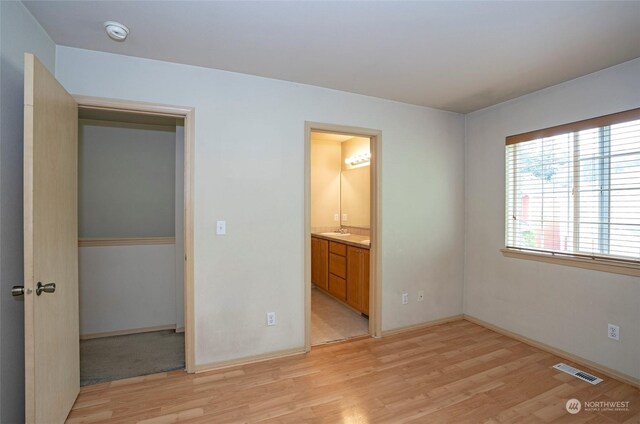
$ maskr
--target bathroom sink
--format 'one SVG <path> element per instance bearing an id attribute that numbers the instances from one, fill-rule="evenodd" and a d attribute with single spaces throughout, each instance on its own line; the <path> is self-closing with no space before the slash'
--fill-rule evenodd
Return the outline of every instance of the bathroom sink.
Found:
<path id="1" fill-rule="evenodd" d="M 346 233 L 332 232 L 323 232 L 325 233 L 320 233 L 320 235 L 331 236 L 346 236 L 351 235 L 350 233 Z"/>

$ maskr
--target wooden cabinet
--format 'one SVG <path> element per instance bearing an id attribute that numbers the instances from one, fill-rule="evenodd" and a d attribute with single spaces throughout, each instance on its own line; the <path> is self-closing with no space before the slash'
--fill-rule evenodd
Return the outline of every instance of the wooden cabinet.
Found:
<path id="1" fill-rule="evenodd" d="M 326 291 L 330 294 L 366 315 L 369 315 L 369 250 L 365 248 L 360 248 L 335 241 L 329 241 L 321 238 L 311 237 L 312 247 L 312 261 L 311 265 L 312 281 L 316 286 Z"/>
<path id="2" fill-rule="evenodd" d="M 347 261 L 348 265 L 346 287 L 347 285 L 347 303 L 353 307 L 367 315 L 369 314 L 369 249 L 358 248 L 351 246 L 347 246 Z"/>
<path id="3" fill-rule="evenodd" d="M 329 242 L 326 240 L 313 237 L 311 239 L 311 279 L 313 284 L 325 290 L 328 290 L 328 246 Z"/>
<path id="4" fill-rule="evenodd" d="M 335 275 L 330 273 L 329 276 L 329 292 L 337 298 L 344 301 L 346 300 L 346 280 Z"/>
<path id="5" fill-rule="evenodd" d="M 346 256 L 347 252 L 347 245 L 342 243 L 332 241 L 330 242 L 329 243 L 329 251 L 334 254 L 342 256 Z"/>
<path id="6" fill-rule="evenodd" d="M 347 250 L 345 244 L 329 241 L 329 292 L 340 300 L 345 301 L 347 288 L 346 289 L 347 266 L 346 252 Z"/>

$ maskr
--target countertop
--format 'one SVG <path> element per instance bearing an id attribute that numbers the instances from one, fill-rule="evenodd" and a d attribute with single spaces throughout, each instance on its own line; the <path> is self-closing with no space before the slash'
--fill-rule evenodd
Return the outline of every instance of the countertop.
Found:
<path id="1" fill-rule="evenodd" d="M 311 236 L 324 239 L 331 241 L 335 241 L 354 246 L 360 248 L 370 249 L 370 236 L 365 236 L 352 234 L 346 235 L 331 235 L 324 233 L 312 233 Z"/>

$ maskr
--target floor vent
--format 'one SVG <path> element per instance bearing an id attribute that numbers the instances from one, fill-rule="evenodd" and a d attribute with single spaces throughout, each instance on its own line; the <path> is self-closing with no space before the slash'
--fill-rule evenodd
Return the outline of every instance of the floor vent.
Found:
<path id="1" fill-rule="evenodd" d="M 603 380 L 597 377 L 580 370 L 572 367 L 563 363 L 560 363 L 553 366 L 556 369 L 574 376 L 582 380 L 594 385 L 599 383 L 603 381 Z"/>

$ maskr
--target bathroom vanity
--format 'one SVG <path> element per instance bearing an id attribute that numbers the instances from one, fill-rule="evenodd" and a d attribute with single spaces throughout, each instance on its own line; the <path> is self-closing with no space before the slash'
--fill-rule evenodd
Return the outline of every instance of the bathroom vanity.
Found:
<path id="1" fill-rule="evenodd" d="M 355 309 L 368 316 L 369 312 L 369 269 L 370 247 L 369 237 L 351 234 L 347 235 L 335 233 L 313 233 L 311 239 L 311 273 L 312 283 L 325 292 Z"/>

